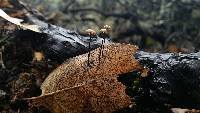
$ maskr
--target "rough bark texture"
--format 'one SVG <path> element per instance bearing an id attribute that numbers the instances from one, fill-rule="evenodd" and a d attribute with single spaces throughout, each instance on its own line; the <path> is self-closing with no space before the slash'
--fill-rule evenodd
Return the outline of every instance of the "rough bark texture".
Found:
<path id="1" fill-rule="evenodd" d="M 200 106 L 200 73 L 200 52 L 196 53 L 186 54 L 181 54 L 167 53 L 163 54 L 157 53 L 149 53 L 141 51 L 140 51 L 136 53 L 135 58 L 138 59 L 141 64 L 149 68 L 150 70 L 148 77 L 142 79 L 142 86 L 144 90 L 146 95 L 150 98 L 152 98 L 150 100 L 156 103 L 163 105 L 167 105 L 180 107 L 187 108 L 199 108 Z"/>
<path id="2" fill-rule="evenodd" d="M 6 8 L 2 10 L 10 16 L 15 15 L 19 15 L 14 18 L 19 18 L 24 20 L 23 23 L 31 25 L 36 25 L 38 26 L 37 30 L 38 32 L 28 30 L 20 29 L 18 28 L 22 26 L 15 25 L 17 26 L 12 26 L 12 31 L 15 35 L 15 38 L 19 41 L 17 42 L 27 43 L 31 43 L 32 47 L 36 50 L 43 50 L 47 58 L 61 62 L 65 61 L 68 58 L 70 58 L 87 52 L 97 48 L 97 47 L 101 47 L 102 43 L 107 43 L 111 42 L 109 36 L 105 38 L 99 36 L 98 33 L 92 36 L 89 36 L 86 32 L 81 34 L 75 31 L 73 31 L 57 26 L 47 23 L 44 21 L 40 21 L 46 19 L 41 15 L 40 15 L 35 11 L 34 11 L 23 4 L 18 2 L 19 1 L 13 1 L 15 2 L 10 2 L 10 3 L 14 8 L 8 10 L 7 12 Z"/>

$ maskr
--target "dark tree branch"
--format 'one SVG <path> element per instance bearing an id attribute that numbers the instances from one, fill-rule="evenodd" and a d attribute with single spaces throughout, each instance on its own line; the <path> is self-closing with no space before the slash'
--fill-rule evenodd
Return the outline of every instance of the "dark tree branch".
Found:
<path id="1" fill-rule="evenodd" d="M 153 102 L 164 106 L 168 105 L 185 108 L 199 108 L 200 106 L 200 84 L 200 52 L 196 53 L 186 54 L 164 53 L 166 54 L 154 53 L 149 53 L 140 51 L 135 54 L 135 58 L 143 65 L 149 68 L 150 70 L 149 76 L 146 78 L 142 79 L 142 87 L 145 91 L 146 98 L 151 98 Z"/>

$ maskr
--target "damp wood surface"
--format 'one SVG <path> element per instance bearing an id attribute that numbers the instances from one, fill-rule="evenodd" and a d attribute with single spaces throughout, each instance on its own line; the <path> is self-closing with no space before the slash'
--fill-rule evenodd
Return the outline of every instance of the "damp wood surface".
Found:
<path id="1" fill-rule="evenodd" d="M 199 102 L 200 94 L 200 85 L 199 87 L 200 81 L 200 70 L 199 72 L 200 66 L 200 52 L 187 54 L 179 53 L 162 53 L 164 54 L 156 53 L 150 53 L 142 51 L 138 51 L 135 55 L 135 57 L 140 63 L 140 64 L 150 69 L 148 76 L 141 81 L 142 83 L 143 91 L 147 90 L 150 92 L 146 92 L 147 97 L 151 97 L 151 101 L 160 105 L 164 106 L 163 103 L 167 104 L 171 106 L 177 106 L 181 108 L 194 108 L 198 109 L 200 106 L 200 100 Z"/>

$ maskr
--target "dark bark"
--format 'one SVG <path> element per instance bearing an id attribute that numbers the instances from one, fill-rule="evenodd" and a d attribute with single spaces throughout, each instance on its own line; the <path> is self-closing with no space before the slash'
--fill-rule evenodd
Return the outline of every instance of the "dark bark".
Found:
<path id="1" fill-rule="evenodd" d="M 155 53 L 149 53 L 140 51 L 135 54 L 136 59 L 138 59 L 141 64 L 149 68 L 150 72 L 148 77 L 142 79 L 142 83 L 141 87 L 144 89 L 146 97 L 147 97 L 153 102 L 164 106 L 165 105 L 170 105 L 174 107 L 193 108 L 199 108 L 200 106 L 200 73 L 200 52 L 196 53 L 186 54 L 181 54 L 167 53 L 163 54 Z"/>
<path id="2" fill-rule="evenodd" d="M 39 34 L 36 36 L 34 36 L 32 31 L 26 31 L 20 30 L 20 33 L 17 33 L 21 36 L 18 36 L 15 38 L 20 37 L 22 41 L 23 40 L 28 37 L 30 38 L 32 45 L 32 46 L 37 46 L 33 48 L 36 49 L 43 50 L 47 58 L 61 62 L 65 61 L 68 57 L 69 58 L 88 52 L 96 48 L 101 46 L 103 38 L 97 35 L 90 38 L 90 36 L 86 34 L 81 34 L 74 31 L 67 30 L 63 28 L 53 25 L 37 20 L 33 18 L 29 19 L 32 20 L 34 20 L 35 24 L 43 27 L 40 29 L 42 33 L 33 33 L 35 34 Z M 107 38 L 105 42 L 108 43 L 110 42 L 109 38 Z M 38 43 L 37 42 L 41 43 L 39 45 L 35 45 Z M 20 35 L 25 35 L 24 38 Z M 90 42 L 90 46 L 89 48 L 89 44 Z"/>
<path id="3" fill-rule="evenodd" d="M 81 34 L 74 31 L 67 30 L 57 26 L 49 24 L 43 22 L 42 29 L 41 28 L 42 33 L 37 33 L 30 31 L 25 31 L 21 30 L 16 34 L 20 34 L 18 35 L 17 35 L 16 39 L 19 39 L 18 37 L 20 37 L 20 42 L 21 40 L 23 42 L 28 37 L 29 41 L 31 41 L 33 48 L 37 50 L 41 50 L 45 52 L 46 58 L 47 58 L 61 62 L 65 61 L 68 57 L 69 58 L 82 54 L 83 54 L 96 48 L 101 46 L 103 38 L 102 38 L 97 35 L 91 38 L 91 40 L 90 41 L 90 36 Z M 106 39 L 106 43 L 108 43 L 111 41 L 108 39 Z M 35 23 L 38 25 L 41 25 L 37 23 Z M 37 36 L 35 35 L 33 34 L 37 34 Z M 90 46 L 89 48 L 89 44 L 90 42 Z"/>
<path id="4" fill-rule="evenodd" d="M 65 61 L 68 57 L 69 58 L 85 53 L 94 49 L 101 46 L 104 39 L 97 34 L 94 36 L 89 36 L 88 34 L 84 33 L 82 34 L 75 31 L 68 30 L 61 27 L 50 24 L 45 22 L 45 18 L 40 14 L 36 11 L 29 8 L 23 3 L 16 0 L 10 0 L 10 2 L 14 7 L 16 9 L 3 9 L 7 14 L 14 12 L 19 11 L 24 13 L 23 18 L 19 19 L 23 19 L 25 23 L 32 24 L 40 26 L 39 31 L 41 32 L 39 33 L 28 30 L 16 30 L 15 34 L 15 38 L 20 45 L 26 44 L 30 43 L 32 48 L 37 51 L 41 51 L 42 50 L 44 52 L 47 59 L 55 60 L 61 62 Z M 105 43 L 109 43 L 111 38 L 107 37 L 106 36 Z M 90 48 L 89 46 L 90 43 Z"/>
<path id="5" fill-rule="evenodd" d="M 164 53 L 165 54 L 155 53 L 151 53 L 140 51 L 138 51 L 134 56 L 141 64 L 146 67 L 150 70 L 147 77 L 139 77 L 141 73 L 137 72 L 127 73 L 128 74 L 119 77 L 119 81 L 123 83 L 127 88 L 126 90 L 128 95 L 133 98 L 137 106 L 132 109 L 128 108 L 122 110 L 122 112 L 132 112 L 153 113 L 158 112 L 171 113 L 170 108 L 182 108 L 199 109 L 200 105 L 200 70 L 200 52 L 196 53 L 186 54 Z M 121 113 L 121 111 L 118 112 Z"/>

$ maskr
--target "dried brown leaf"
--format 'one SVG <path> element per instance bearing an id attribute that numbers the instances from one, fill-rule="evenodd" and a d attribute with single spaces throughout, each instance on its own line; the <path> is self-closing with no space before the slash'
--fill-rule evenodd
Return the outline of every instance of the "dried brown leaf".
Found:
<path id="1" fill-rule="evenodd" d="M 99 48 L 90 52 L 91 56 L 89 60 L 91 66 L 88 66 L 88 53 L 70 59 L 64 63 L 51 73 L 46 79 L 43 83 L 41 87 L 42 91 L 42 95 L 38 97 L 32 98 L 30 102 L 33 106 L 38 106 L 42 105 L 48 108 L 55 113 L 71 112 L 75 113 L 84 112 L 91 112 L 91 111 L 99 113 L 103 113 L 112 112 L 116 110 L 121 108 L 126 107 L 131 104 L 131 100 L 125 93 L 125 87 L 121 83 L 117 82 L 117 75 L 130 72 L 141 68 L 140 67 L 139 63 L 134 59 L 133 55 L 136 51 L 137 47 L 132 45 L 126 44 L 116 44 L 114 43 L 109 45 L 104 45 L 103 52 L 103 56 L 99 56 L 102 48 Z"/>
<path id="2" fill-rule="evenodd" d="M 74 87 L 57 91 L 56 93 L 51 93 L 43 96 L 37 97 L 30 102 L 33 106 L 46 106 L 50 110 L 55 113 L 79 113 L 81 112 L 88 113 L 94 112 L 99 113 L 110 113 L 118 109 L 123 108 L 126 106 L 128 106 L 132 103 L 130 98 L 126 95 L 124 89 L 126 88 L 120 83 L 118 83 L 116 79 L 109 79 L 105 78 L 105 79 L 98 80 L 94 80 L 89 83 Z"/>

